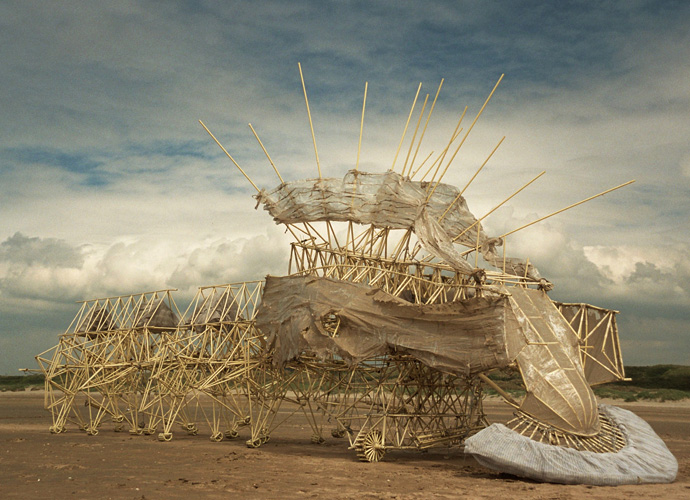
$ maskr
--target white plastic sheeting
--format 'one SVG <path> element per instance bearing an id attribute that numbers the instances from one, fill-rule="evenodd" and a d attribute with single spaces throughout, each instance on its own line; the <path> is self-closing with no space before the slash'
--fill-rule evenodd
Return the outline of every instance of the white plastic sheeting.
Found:
<path id="1" fill-rule="evenodd" d="M 470 248 L 476 247 L 478 236 L 480 250 L 486 261 L 498 268 L 505 266 L 509 274 L 539 279 L 539 273 L 533 266 L 518 259 L 502 258 L 495 249 L 503 243 L 500 239 L 489 238 L 468 208 L 465 200 L 456 187 L 439 183 L 431 197 L 427 200 L 429 184 L 411 180 L 391 171 L 375 174 L 351 170 L 342 179 L 326 178 L 301 180 L 284 183 L 269 192 L 263 190 L 255 197 L 278 223 L 290 224 L 319 221 L 349 221 L 394 229 L 404 229 L 413 228 L 423 247 L 431 254 L 463 273 L 469 274 L 473 269 L 455 248 L 453 238 L 459 237 L 456 242 Z"/>
<path id="2" fill-rule="evenodd" d="M 534 441 L 509 429 L 501 424 L 494 424 L 465 440 L 465 453 L 470 454 L 482 465 L 491 469 L 544 482 L 568 484 L 615 485 L 647 483 L 669 483 L 675 480 L 678 470 L 678 463 L 665 444 L 646 422 L 631 412 L 614 406 L 600 405 L 599 409 L 618 425 L 627 441 L 626 446 L 616 453 L 596 453 L 565 448 Z"/>

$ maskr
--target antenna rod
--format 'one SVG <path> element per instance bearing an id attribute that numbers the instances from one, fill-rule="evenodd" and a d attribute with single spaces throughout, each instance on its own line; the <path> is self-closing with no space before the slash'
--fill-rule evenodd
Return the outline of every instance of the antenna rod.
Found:
<path id="1" fill-rule="evenodd" d="M 298 65 L 302 84 L 304 93 L 306 106 L 308 115 L 311 132 L 313 141 L 316 160 L 319 178 L 322 178 L 321 170 L 315 137 L 311 115 L 308 100 L 307 93 L 302 71 L 301 65 L 298 61 Z"/>
<path id="2" fill-rule="evenodd" d="M 202 126 L 214 140 L 223 151 L 244 176 L 252 185 L 258 193 L 260 190 L 256 185 L 240 166 L 232 157 L 222 145 L 205 125 L 200 119 L 199 122 Z"/>
<path id="3" fill-rule="evenodd" d="M 488 162 L 505 138 L 505 135 L 495 147 L 487 158 L 481 166 L 467 184 L 448 207 L 440 217 L 438 222 L 441 222 L 446 215 L 462 196 L 466 190 L 473 181 Z"/>
<path id="4" fill-rule="evenodd" d="M 471 131 L 479 118 L 483 112 L 494 93 L 501 81 L 505 74 L 502 74 L 497 82 L 480 110 L 451 158 L 440 176 L 436 184 L 430 193 L 427 199 L 430 199 L 436 189 L 440 183 L 443 177 L 446 173 L 449 167 Z"/>
<path id="5" fill-rule="evenodd" d="M 359 163 L 362 138 L 363 130 L 363 126 L 365 110 L 366 100 L 367 96 L 368 82 L 365 82 L 365 86 L 363 102 L 362 113 L 361 117 L 360 130 L 358 147 L 356 163 L 355 170 L 358 170 Z"/>
<path id="6" fill-rule="evenodd" d="M 253 133 L 255 137 L 259 143 L 262 149 L 280 180 L 282 184 L 283 183 L 285 183 L 277 168 L 270 156 L 252 125 L 249 122 L 249 127 Z"/>
<path id="7" fill-rule="evenodd" d="M 362 139 L 364 118 L 366 101 L 368 85 L 368 82 L 365 82 L 365 86 L 361 119 L 360 126 L 360 130 L 358 146 L 356 163 L 355 168 L 355 172 L 358 172 Z M 355 173 L 353 185 L 352 198 L 350 207 L 352 211 L 354 205 L 355 195 L 357 187 L 357 176 Z M 350 221 L 350 226 L 351 228 L 352 221 Z M 347 234 L 349 240 L 349 231 Z M 347 248 L 347 241 L 346 246 Z"/>
<path id="8" fill-rule="evenodd" d="M 434 171 L 434 173 L 429 183 L 429 187 L 434 182 L 435 178 L 438 173 L 448 151 L 452 144 L 457 138 L 463 130 L 460 126 L 464 118 L 468 108 L 469 107 L 465 106 L 457 125 L 447 145 L 440 156 L 434 163 L 433 167 L 438 161 L 438 165 Z M 431 171 L 431 167 L 424 175 L 421 180 L 423 181 L 426 177 Z"/>
<path id="9" fill-rule="evenodd" d="M 632 180 L 625 183 L 605 191 L 564 208 L 550 214 L 546 216 L 529 223 L 518 228 L 499 236 L 499 238 L 503 238 L 514 233 L 539 222 L 579 205 L 598 197 L 602 196 L 613 191 L 621 188 L 631 184 L 635 182 L 635 180 Z"/>
<path id="10" fill-rule="evenodd" d="M 410 145 L 402 171 L 401 175 L 405 176 L 405 172 L 407 165 L 416 137 L 424 112 L 426 106 L 429 98 L 429 94 L 427 94 L 423 105 L 420 114 Z"/>
<path id="11" fill-rule="evenodd" d="M 535 177 L 530 181 L 519 189 L 509 197 L 479 219 L 474 223 L 468 227 L 455 237 L 451 240 L 454 242 L 464 235 L 468 231 L 473 227 L 478 224 L 487 217 L 519 193 L 527 187 L 534 182 L 540 177 L 546 173 L 543 171 Z"/>
<path id="12" fill-rule="evenodd" d="M 422 86 L 422 84 L 420 81 L 413 103 L 412 107 L 408 116 L 408 118 L 398 147 L 391 168 L 388 170 L 394 170 L 395 164 L 397 160 L 408 126 L 414 109 L 416 105 L 417 99 Z"/>
<path id="13" fill-rule="evenodd" d="M 434 151 L 431 151 L 424 161 L 422 161 L 422 162 L 412 174 L 411 172 L 410 179 L 411 179 L 415 178 L 414 177 L 423 167 L 432 155 L 433 155 Z"/>
<path id="14" fill-rule="evenodd" d="M 444 80 L 442 77 L 438 89 L 429 112 L 421 135 L 411 162 L 409 172 L 407 173 L 411 173 L 414 164 L 419 150 L 425 134 L 427 128 L 432 114 L 435 108 L 435 105 L 441 90 Z"/>

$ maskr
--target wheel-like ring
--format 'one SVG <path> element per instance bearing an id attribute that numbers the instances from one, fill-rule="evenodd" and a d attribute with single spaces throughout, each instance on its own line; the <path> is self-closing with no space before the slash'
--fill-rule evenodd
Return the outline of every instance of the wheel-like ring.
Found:
<path id="1" fill-rule="evenodd" d="M 383 435 L 381 431 L 377 429 L 373 429 L 366 434 L 365 436 L 357 438 L 354 446 L 360 461 L 373 462 L 379 462 L 386 453 Z"/>

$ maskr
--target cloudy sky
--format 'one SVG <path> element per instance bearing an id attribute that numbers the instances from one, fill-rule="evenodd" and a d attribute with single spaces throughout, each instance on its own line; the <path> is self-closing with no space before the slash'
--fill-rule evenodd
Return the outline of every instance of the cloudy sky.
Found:
<path id="1" fill-rule="evenodd" d="M 247 125 L 253 125 L 286 181 L 316 176 L 316 167 L 297 63 L 302 63 L 324 176 L 341 176 L 355 164 L 365 81 L 368 89 L 360 169 L 379 173 L 390 167 L 418 84 L 432 101 L 441 79 L 445 79 L 419 155 L 441 150 L 466 105 L 468 127 L 501 75 L 506 74 L 443 181 L 463 187 L 503 135 L 505 141 L 466 193 L 470 209 L 480 217 L 542 170 L 547 174 L 484 221 L 489 233 L 500 234 L 633 178 L 636 183 L 517 233 L 507 241 L 510 254 L 529 258 L 556 285 L 552 298 L 617 309 L 625 363 L 632 365 L 667 363 L 690 364 L 690 140 L 690 3 L 683 1 L 632 1 L 522 2 L 427 1 L 331 2 L 62 1 L 49 3 L 25 0 L 0 2 L 0 374 L 15 374 L 18 368 L 35 366 L 33 355 L 53 346 L 76 312 L 78 300 L 175 287 L 181 308 L 198 286 L 262 278 L 287 271 L 287 239 L 264 211 L 254 209 L 253 189 L 198 124 L 201 118 L 261 188 L 273 188 L 278 181 Z"/>

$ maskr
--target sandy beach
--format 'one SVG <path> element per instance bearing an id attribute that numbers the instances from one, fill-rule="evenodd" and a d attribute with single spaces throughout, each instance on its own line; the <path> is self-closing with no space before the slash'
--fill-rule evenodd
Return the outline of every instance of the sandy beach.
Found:
<path id="1" fill-rule="evenodd" d="M 112 424 L 105 422 L 98 436 L 89 436 L 72 426 L 62 435 L 49 434 L 50 414 L 43 410 L 43 391 L 0 392 L 0 498 L 101 498 L 105 499 L 248 498 L 410 499 L 447 498 L 489 499 L 496 498 L 541 499 L 569 499 L 590 498 L 612 500 L 635 498 L 690 499 L 690 401 L 665 403 L 605 401 L 635 412 L 651 424 L 679 461 L 679 474 L 674 484 L 602 487 L 543 484 L 491 471 L 484 468 L 457 448 L 436 449 L 425 453 L 392 451 L 379 463 L 361 463 L 343 439 L 329 438 L 321 446 L 310 443 L 311 430 L 303 417 L 296 413 L 273 433 L 270 441 L 258 449 L 246 448 L 244 434 L 233 440 L 212 443 L 202 429 L 197 437 L 178 432 L 171 442 L 162 443 L 154 436 L 136 436 L 113 432 Z M 509 408 L 498 399 L 488 398 L 484 406 L 492 422 L 506 421 L 510 414 Z"/>

